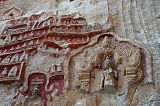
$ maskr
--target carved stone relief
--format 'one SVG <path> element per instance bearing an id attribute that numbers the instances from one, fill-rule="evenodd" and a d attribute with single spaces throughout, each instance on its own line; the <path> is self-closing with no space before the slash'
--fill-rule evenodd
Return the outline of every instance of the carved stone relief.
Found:
<path id="1" fill-rule="evenodd" d="M 18 94 L 14 97 L 12 101 L 12 106 L 18 103 L 17 101 L 22 98 L 30 98 L 38 96 L 42 99 L 42 103 L 43 102 L 45 106 L 47 100 L 52 100 L 56 96 L 60 95 L 64 89 L 64 78 L 65 74 L 64 73 L 65 61 L 69 53 L 77 49 L 86 45 L 90 42 L 90 38 L 103 31 L 100 24 L 96 24 L 93 26 L 88 26 L 86 21 L 83 17 L 74 18 L 75 14 L 63 15 L 58 19 L 57 15 L 48 15 L 44 13 L 38 15 L 33 15 L 30 17 L 14 20 L 9 21 L 7 25 L 2 33 L 1 39 L 3 40 L 3 44 L 0 48 L 1 52 L 0 59 L 0 65 L 2 66 L 0 75 L 3 77 L 0 83 L 4 84 L 8 84 L 8 82 L 12 83 L 15 81 L 19 81 L 23 83 L 22 88 L 18 90 Z M 28 61 L 33 57 L 37 55 L 38 51 L 46 53 L 52 52 L 53 58 L 52 56 L 53 64 L 47 67 L 49 68 L 42 68 L 38 65 L 37 69 L 27 67 L 26 69 L 25 64 L 30 64 Z"/>
<path id="2" fill-rule="evenodd" d="M 7 10 L 3 13 L 2 12 L 1 19 L 2 20 L 4 20 L 13 19 L 22 15 L 22 11 L 19 9 L 15 7 L 13 7 Z"/>
<path id="3" fill-rule="evenodd" d="M 0 83 L 3 84 L 10 84 L 16 81 L 20 81 L 24 79 L 25 67 L 25 63 L 24 62 L 20 63 L 22 62 L 17 62 L 19 63 L 9 64 L 10 63 L 4 64 L 0 64 Z"/>
<path id="4" fill-rule="evenodd" d="M 152 76 L 151 57 L 148 51 L 144 48 L 139 45 L 132 42 L 128 40 L 122 40 L 118 38 L 114 33 L 107 33 L 108 29 L 103 30 L 101 25 L 96 23 L 93 25 L 88 25 L 86 19 L 82 17 L 75 17 L 77 13 L 59 16 L 54 14 L 43 13 L 29 17 L 25 17 L 17 19 L 13 19 L 21 15 L 21 10 L 15 9 L 17 8 L 13 8 L 3 13 L 2 19 L 11 19 L 13 20 L 8 21 L 7 24 L 0 37 L 4 44 L 0 46 L 0 84 L 11 84 L 17 82 L 21 84 L 17 91 L 18 92 L 13 98 L 11 103 L 13 106 L 17 104 L 24 99 L 32 99 L 35 97 L 40 97 L 44 105 L 47 105 L 47 101 L 55 99 L 53 97 L 63 94 L 66 88 L 81 90 L 91 93 L 98 91 L 105 90 L 110 93 L 118 92 L 120 94 L 124 94 L 127 88 L 127 84 L 132 83 L 136 85 L 145 84 L 143 83 L 152 82 Z M 43 54 L 47 55 L 49 59 L 36 61 L 36 59 L 40 59 L 43 58 Z M 14 16 L 9 17 L 11 13 Z"/>
<path id="5" fill-rule="evenodd" d="M 69 88 L 74 89 L 83 89 L 88 92 L 91 92 L 103 90 L 108 90 L 108 92 L 119 92 L 117 93 L 122 94 L 124 93 L 128 83 L 141 84 L 147 82 L 143 79 L 148 79 L 148 82 L 152 82 L 152 77 L 151 72 L 152 74 L 151 65 L 150 67 L 149 65 L 150 69 L 145 69 L 146 65 L 148 65 L 146 58 L 147 56 L 150 57 L 147 50 L 137 44 L 135 44 L 129 41 L 125 40 L 120 40 L 116 38 L 115 34 L 101 34 L 100 36 L 99 34 L 97 41 L 92 44 L 85 47 L 71 56 L 69 66 Z"/>

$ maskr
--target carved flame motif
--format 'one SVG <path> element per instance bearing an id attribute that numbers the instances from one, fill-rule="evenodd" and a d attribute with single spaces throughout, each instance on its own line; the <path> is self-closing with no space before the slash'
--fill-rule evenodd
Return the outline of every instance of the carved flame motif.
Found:
<path id="1" fill-rule="evenodd" d="M 11 8 L 3 13 L 2 12 L 1 19 L 2 20 L 3 20 L 15 18 L 19 16 L 21 16 L 22 12 L 21 10 L 15 7 L 13 7 Z"/>

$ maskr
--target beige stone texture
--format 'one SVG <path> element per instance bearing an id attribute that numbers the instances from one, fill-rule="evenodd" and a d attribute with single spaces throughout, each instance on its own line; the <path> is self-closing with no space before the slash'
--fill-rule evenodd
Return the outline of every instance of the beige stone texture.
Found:
<path id="1" fill-rule="evenodd" d="M 160 0 L 1 0 L 0 3 L 0 96 L 0 106 L 82 106 L 160 106 Z M 17 49 L 22 47 L 22 42 L 26 42 L 29 48 L 23 49 Z M 11 76 L 6 76 L 14 65 L 16 68 L 9 75 Z M 13 14 L 7 11 L 13 7 L 21 10 L 12 10 Z M 15 55 L 15 59 L 13 54 L 18 54 L 21 56 L 20 62 Z M 56 17 L 54 21 L 45 21 L 50 18 L 55 16 Z M 76 19 L 83 22 L 80 24 L 74 20 Z M 96 25 L 101 27 L 96 29 L 92 28 Z M 80 31 L 74 32 L 75 30 L 78 26 Z M 37 34 L 43 35 L 45 36 L 31 36 Z M 70 19 L 73 20 L 72 24 L 68 23 Z M 34 21 L 34 18 L 39 16 L 40 18 Z M 61 20 L 64 17 L 65 22 L 63 24 Z M 23 39 L 18 34 L 24 34 Z M 32 47 L 33 43 L 37 46 Z M 82 33 L 81 32 L 81 27 L 83 26 Z M 10 37 L 12 36 L 16 36 L 16 38 Z M 20 28 L 15 27 L 20 25 Z M 11 23 L 16 20 L 14 24 Z"/>

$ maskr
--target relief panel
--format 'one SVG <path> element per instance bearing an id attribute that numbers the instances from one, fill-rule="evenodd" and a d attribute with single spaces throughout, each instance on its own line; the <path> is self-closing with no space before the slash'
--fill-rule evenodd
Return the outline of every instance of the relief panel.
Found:
<path id="1" fill-rule="evenodd" d="M 69 74 L 69 88 L 74 89 L 83 89 L 88 92 L 93 92 L 103 90 L 105 90 L 109 92 L 118 92 L 119 94 L 123 94 L 126 88 L 128 83 L 141 84 L 146 83 L 146 79 L 149 78 L 148 82 L 152 82 L 152 74 L 150 59 L 150 61 L 147 61 L 147 57 L 151 57 L 150 56 L 147 50 L 137 44 L 135 44 L 129 41 L 125 40 L 119 40 L 113 35 L 115 34 L 102 34 L 101 36 L 100 34 L 96 42 L 95 43 L 87 46 L 78 51 L 76 51 L 74 55 L 70 56 L 69 61 L 68 59 L 70 65 L 68 66 Z M 144 68 L 146 67 L 151 67 L 148 69 Z M 150 66 L 146 66 L 146 65 L 150 65 Z M 67 67 L 66 70 L 67 72 Z"/>
<path id="2" fill-rule="evenodd" d="M 24 76 L 25 68 L 25 63 L 23 62 L 18 62 L 14 64 L 9 64 L 1 65 L 0 63 L 0 83 L 3 84 L 9 84 L 16 81 L 22 81 Z"/>
<path id="3" fill-rule="evenodd" d="M 54 96 L 58 96 L 64 92 L 64 88 L 78 89 L 82 89 L 86 91 L 91 93 L 96 91 L 105 90 L 109 92 L 118 92 L 119 94 L 123 94 L 125 90 L 128 83 L 140 84 L 145 83 L 149 78 L 148 82 L 152 81 L 151 72 L 150 68 L 146 69 L 141 66 L 146 66 L 147 62 L 152 59 L 145 57 L 150 57 L 149 53 L 142 47 L 129 41 L 120 40 L 113 34 L 105 34 L 106 30 L 102 30 L 102 26 L 100 24 L 88 25 L 85 19 L 81 17 L 75 18 L 75 14 L 63 15 L 59 18 L 55 15 L 48 15 L 44 13 L 38 15 L 34 15 L 22 19 L 14 20 L 10 21 L 10 25 L 5 28 L 1 37 L 4 42 L 0 49 L 1 54 L 0 56 L 0 60 L 3 71 L 1 71 L 1 76 L 5 79 L 12 77 L 16 77 L 17 79 L 21 79 L 17 76 L 25 76 L 23 82 L 23 89 L 19 89 L 18 94 L 14 98 L 12 102 L 12 106 L 18 103 L 18 99 L 22 96 L 25 98 L 29 98 L 40 97 L 45 106 L 48 100 L 52 100 Z M 35 70 L 30 67 L 24 68 L 26 74 L 20 72 L 25 72 L 19 68 L 21 66 L 15 66 L 15 64 L 25 63 L 29 64 L 28 60 L 32 61 L 32 58 L 39 52 L 37 51 L 52 55 L 53 64 L 48 68 L 48 66 L 43 68 L 39 65 Z M 2 81 L 4 84 L 4 80 Z"/>

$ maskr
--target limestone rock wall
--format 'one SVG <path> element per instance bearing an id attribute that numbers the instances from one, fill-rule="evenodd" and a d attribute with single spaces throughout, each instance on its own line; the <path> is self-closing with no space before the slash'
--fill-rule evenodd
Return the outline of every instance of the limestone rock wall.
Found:
<path id="1" fill-rule="evenodd" d="M 0 95 L 0 105 L 3 106 L 55 106 L 135 106 L 151 105 L 156 106 L 160 106 L 160 0 L 26 0 L 0 0 Z"/>

